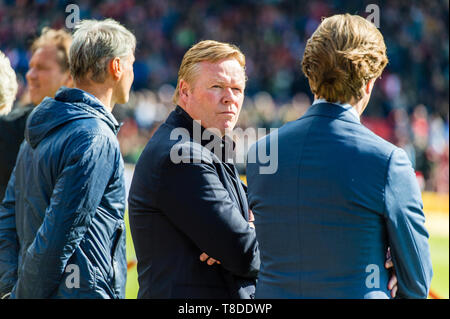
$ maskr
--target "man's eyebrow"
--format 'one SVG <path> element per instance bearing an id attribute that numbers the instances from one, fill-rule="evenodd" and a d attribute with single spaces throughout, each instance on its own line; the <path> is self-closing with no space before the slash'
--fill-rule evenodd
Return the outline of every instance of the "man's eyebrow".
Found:
<path id="1" fill-rule="evenodd" d="M 30 67 L 30 65 L 37 66 L 42 66 L 43 64 L 43 62 L 41 61 L 34 61 L 30 60 L 29 65 Z"/>
<path id="2" fill-rule="evenodd" d="M 214 78 L 210 81 L 213 83 L 216 83 L 229 86 L 243 86 L 245 85 L 245 81 L 240 82 L 236 82 L 232 84 L 222 79 L 218 78 Z"/>

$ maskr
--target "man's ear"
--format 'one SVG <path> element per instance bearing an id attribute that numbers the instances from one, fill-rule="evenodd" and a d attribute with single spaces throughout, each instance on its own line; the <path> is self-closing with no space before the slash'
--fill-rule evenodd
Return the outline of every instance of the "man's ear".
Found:
<path id="1" fill-rule="evenodd" d="M 120 58 L 116 57 L 109 61 L 108 68 L 113 79 L 118 80 L 121 76 L 123 72 L 123 67 Z"/>
<path id="2" fill-rule="evenodd" d="M 367 83 L 365 87 L 365 92 L 366 94 L 370 94 L 374 86 L 376 79 L 374 78 L 372 79 L 370 79 Z"/>
<path id="3" fill-rule="evenodd" d="M 67 72 L 66 79 L 64 81 L 63 85 L 69 88 L 73 88 L 74 87 L 74 83 L 73 78 L 69 72 Z"/>
<path id="4" fill-rule="evenodd" d="M 189 83 L 182 79 L 181 79 L 179 83 L 179 99 L 184 102 L 186 102 L 190 94 L 191 90 Z"/>

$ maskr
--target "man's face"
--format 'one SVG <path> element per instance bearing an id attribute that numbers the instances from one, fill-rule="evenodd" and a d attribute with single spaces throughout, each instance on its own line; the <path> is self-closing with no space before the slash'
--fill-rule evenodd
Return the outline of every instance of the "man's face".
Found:
<path id="1" fill-rule="evenodd" d="M 116 96 L 116 100 L 115 98 L 116 103 L 122 104 L 127 103 L 129 99 L 129 95 L 132 84 L 134 80 L 133 64 L 135 60 L 134 54 L 131 54 L 126 57 L 120 59 L 123 69 L 123 73 L 121 77 L 118 82 Z"/>
<path id="2" fill-rule="evenodd" d="M 47 96 L 54 97 L 57 90 L 62 86 L 67 84 L 70 77 L 68 71 L 63 72 L 58 62 L 57 50 L 55 46 L 48 46 L 42 47 L 36 50 L 31 59 L 29 65 L 29 69 L 26 75 L 31 102 L 35 105 L 37 105 Z"/>
<path id="3" fill-rule="evenodd" d="M 244 99 L 245 79 L 245 74 L 243 69 L 236 59 L 232 58 L 222 60 L 216 63 L 206 62 L 206 61 L 199 63 L 199 69 L 186 97 L 186 110 L 194 120 L 200 120 L 203 127 L 209 129 L 217 129 L 224 135 L 225 131 L 232 130 L 237 122 Z"/>

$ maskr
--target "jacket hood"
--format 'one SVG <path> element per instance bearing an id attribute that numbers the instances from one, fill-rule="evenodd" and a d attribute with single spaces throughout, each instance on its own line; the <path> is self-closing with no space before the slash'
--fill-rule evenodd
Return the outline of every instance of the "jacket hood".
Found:
<path id="1" fill-rule="evenodd" d="M 61 87 L 57 92 L 54 98 L 46 97 L 33 111 L 28 118 L 25 131 L 25 138 L 33 149 L 48 135 L 55 129 L 71 121 L 80 119 L 95 118 L 102 120 L 117 134 L 120 126 L 114 117 L 101 103 L 96 97 L 80 89 Z"/>

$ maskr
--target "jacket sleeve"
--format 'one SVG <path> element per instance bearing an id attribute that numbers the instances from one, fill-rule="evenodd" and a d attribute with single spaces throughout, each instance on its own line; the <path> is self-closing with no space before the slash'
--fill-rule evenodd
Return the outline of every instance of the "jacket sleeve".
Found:
<path id="1" fill-rule="evenodd" d="M 67 262 L 83 238 L 90 225 L 108 182 L 113 174 L 113 167 L 116 162 L 116 150 L 105 135 L 79 135 L 73 142 L 68 155 L 64 157 L 64 164 L 56 181 L 43 222 L 38 230 L 35 238 L 25 254 L 19 273 L 18 281 L 11 294 L 11 298 L 49 298 L 59 284 Z"/>
<path id="2" fill-rule="evenodd" d="M 425 227 L 425 220 L 420 190 L 411 164 L 407 157 L 406 153 L 400 149 L 395 149 L 391 155 L 387 175 L 387 181 L 385 189 L 385 212 L 387 220 L 387 230 L 393 259 L 398 279 L 398 291 L 397 296 L 400 298 L 427 298 L 432 276 L 432 267 L 428 242 L 429 235 Z"/>
<path id="3" fill-rule="evenodd" d="M 3 201 L 0 205 L 0 297 L 7 293 L 10 293 L 17 280 L 17 272 L 19 248 L 18 240 L 16 230 L 15 207 L 15 194 L 14 190 L 15 180 L 15 169 L 14 169 L 9 180 Z"/>
<path id="4" fill-rule="evenodd" d="M 233 202 L 219 177 L 213 162 L 200 155 L 201 151 L 193 147 L 193 156 L 188 163 L 173 164 L 169 159 L 161 175 L 162 179 L 158 204 L 173 224 L 190 238 L 202 252 L 206 253 L 211 257 L 220 261 L 222 266 L 234 275 L 251 278 L 256 278 L 259 268 L 259 252 L 254 229 L 250 228 L 237 203 Z"/>

